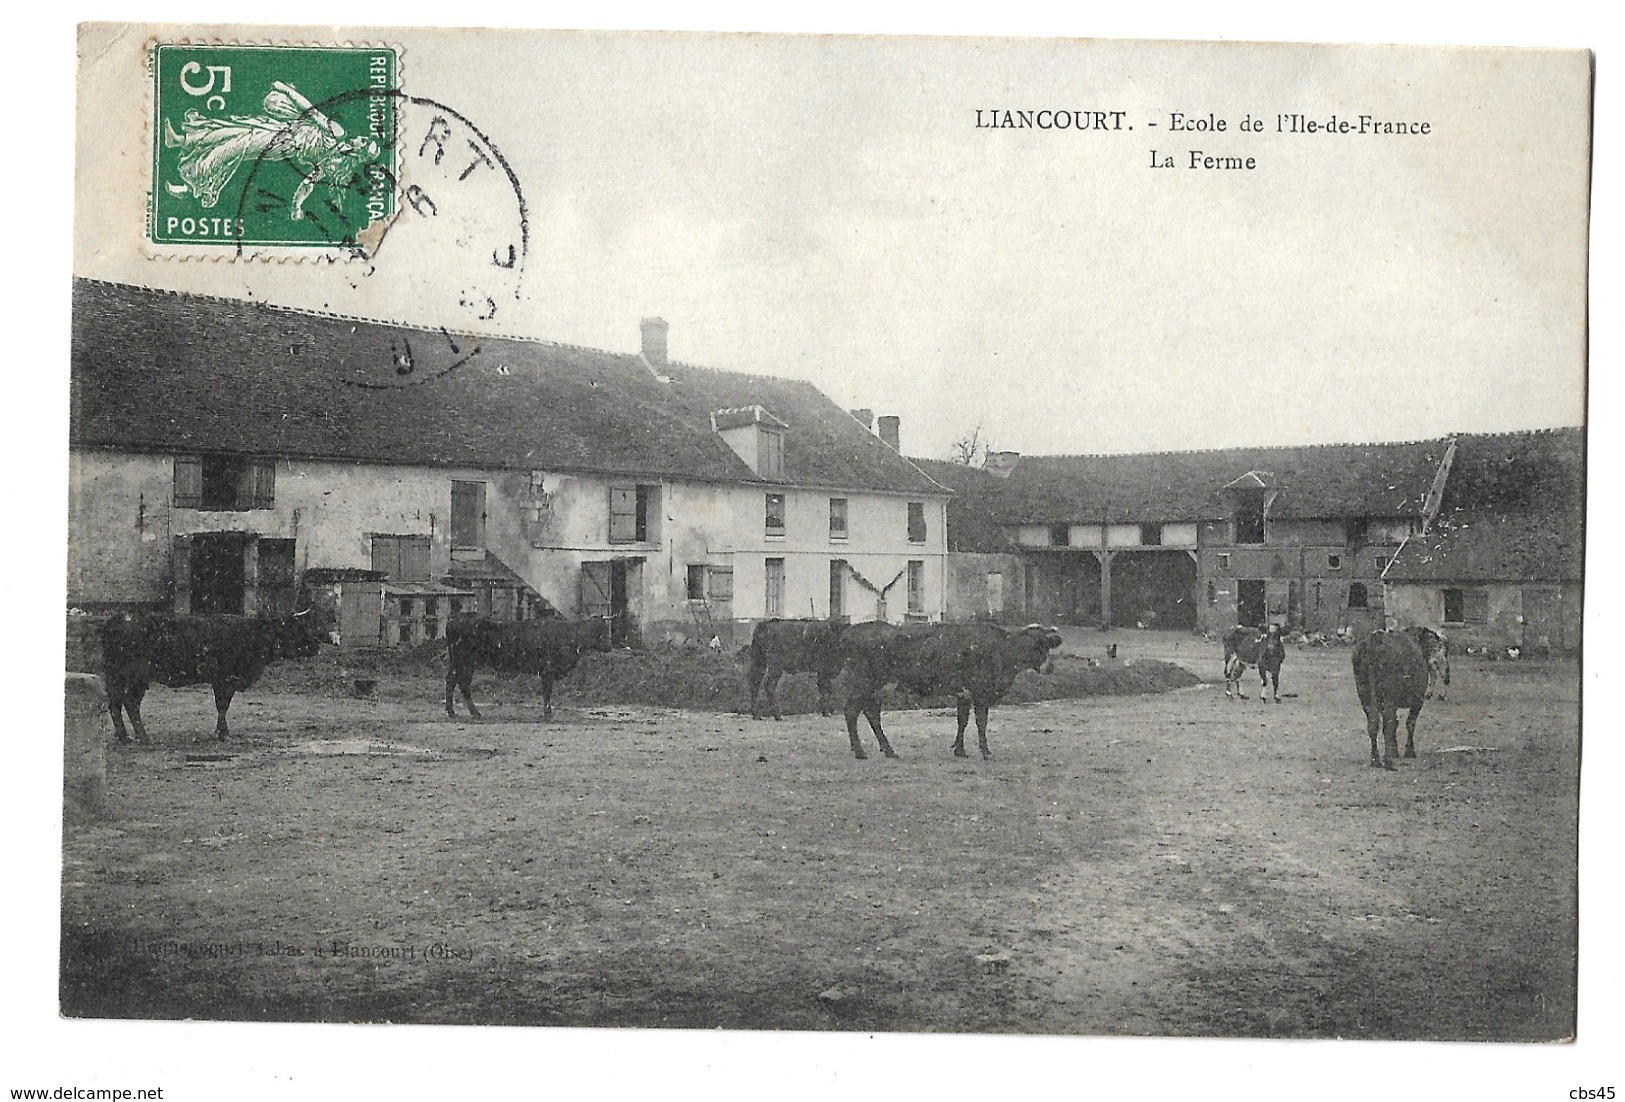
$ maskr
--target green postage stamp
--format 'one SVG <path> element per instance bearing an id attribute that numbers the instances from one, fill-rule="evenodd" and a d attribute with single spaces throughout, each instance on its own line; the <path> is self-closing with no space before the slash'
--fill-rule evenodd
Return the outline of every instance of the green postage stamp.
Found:
<path id="1" fill-rule="evenodd" d="M 147 232 L 150 243 L 216 251 L 275 248 L 362 253 L 367 230 L 392 219 L 397 205 L 396 140 L 398 57 L 394 48 L 159 43 L 152 47 L 150 61 L 153 95 L 152 175 Z"/>

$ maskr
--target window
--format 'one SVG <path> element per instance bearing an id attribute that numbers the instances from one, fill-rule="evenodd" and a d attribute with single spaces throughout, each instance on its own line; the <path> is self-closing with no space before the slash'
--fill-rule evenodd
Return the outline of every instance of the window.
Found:
<path id="1" fill-rule="evenodd" d="M 1448 588 L 1443 590 L 1444 608 L 1444 622 L 1453 624 L 1484 623 L 1488 622 L 1488 593 L 1481 589 L 1470 589 Z"/>
<path id="2" fill-rule="evenodd" d="M 1163 525 L 1159 523 L 1141 523 L 1140 528 L 1140 543 L 1144 546 L 1161 546 L 1163 542 Z"/>
<path id="3" fill-rule="evenodd" d="M 451 498 L 451 538 L 453 547 L 459 549 L 483 549 L 485 544 L 485 482 L 453 481 Z"/>
<path id="4" fill-rule="evenodd" d="M 721 601 L 731 601 L 733 596 L 733 571 L 731 567 L 711 567 L 707 569 L 708 589 L 708 595 L 712 600 Z"/>
<path id="5" fill-rule="evenodd" d="M 848 536 L 848 500 L 844 498 L 830 498 L 829 503 L 829 531 L 831 540 L 845 540 Z"/>
<path id="6" fill-rule="evenodd" d="M 830 561 L 829 574 L 829 615 L 832 620 L 846 616 L 844 597 L 847 566 L 847 561 L 840 559 L 835 559 Z"/>
<path id="7" fill-rule="evenodd" d="M 785 570 L 785 560 L 781 558 L 767 558 L 765 564 L 764 615 L 769 618 L 782 616 L 784 604 Z"/>
<path id="8" fill-rule="evenodd" d="M 785 495 L 778 493 L 768 493 L 765 499 L 765 529 L 768 536 L 784 536 L 786 527 Z"/>
<path id="9" fill-rule="evenodd" d="M 1051 525 L 1049 535 L 1051 545 L 1063 547 L 1070 545 L 1070 528 L 1067 524 Z"/>
<path id="10" fill-rule="evenodd" d="M 925 562 L 918 560 L 912 560 L 907 563 L 908 585 L 908 612 L 914 614 L 925 613 Z"/>
<path id="11" fill-rule="evenodd" d="M 764 479 L 776 480 L 784 477 L 784 435 L 779 432 L 762 429 L 760 433 L 759 469 L 758 474 Z"/>
<path id="12" fill-rule="evenodd" d="M 1216 607 L 1217 603 L 1217 593 L 1215 581 L 1209 580 L 1206 584 L 1206 601 L 1209 607 Z"/>
<path id="13" fill-rule="evenodd" d="M 388 574 L 391 580 L 399 582 L 426 582 L 430 580 L 430 541 L 428 536 L 402 535 L 373 535 L 371 539 L 371 569 Z"/>
<path id="14" fill-rule="evenodd" d="M 609 534 L 610 543 L 646 542 L 651 539 L 651 516 L 657 496 L 658 487 L 649 485 L 618 485 L 610 487 Z"/>
<path id="15" fill-rule="evenodd" d="M 1220 570 L 1228 570 L 1230 566 L 1230 553 L 1217 553 L 1217 565 Z"/>
<path id="16" fill-rule="evenodd" d="M 686 598 L 691 601 L 705 600 L 706 565 L 702 564 L 691 564 L 687 567 L 686 584 Z"/>
<path id="17" fill-rule="evenodd" d="M 237 511 L 274 508 L 275 464 L 274 459 L 216 455 L 212 456 L 177 456 L 174 461 L 174 507 L 210 511 Z"/>
<path id="18" fill-rule="evenodd" d="M 1367 587 L 1362 583 L 1356 582 L 1350 584 L 1348 592 L 1347 607 L 1352 609 L 1357 608 L 1363 609 L 1368 607 L 1368 596 Z"/>
<path id="19" fill-rule="evenodd" d="M 908 542 L 921 543 L 925 542 L 927 537 L 926 532 L 925 507 L 922 502 L 909 502 L 908 507 L 908 517 L 907 522 Z"/>
<path id="20" fill-rule="evenodd" d="M 1239 544 L 1263 544 L 1265 540 L 1265 495 L 1261 492 L 1238 493 L 1234 519 L 1236 531 L 1235 542 Z"/>
<path id="21" fill-rule="evenodd" d="M 1335 570 L 1341 569 L 1342 561 L 1341 563 L 1342 556 L 1339 554 L 1328 554 L 1327 559 L 1327 565 L 1328 569 Z"/>

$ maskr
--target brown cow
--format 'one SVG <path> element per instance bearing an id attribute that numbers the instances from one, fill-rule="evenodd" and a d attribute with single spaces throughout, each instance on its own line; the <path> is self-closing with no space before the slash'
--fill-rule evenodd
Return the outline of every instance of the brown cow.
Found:
<path id="1" fill-rule="evenodd" d="M 285 657 L 315 656 L 324 637 L 322 627 L 308 610 L 294 615 L 258 618 L 156 614 L 113 618 L 101 627 L 103 670 L 109 708 L 118 742 L 130 740 L 120 712 L 127 711 L 139 742 L 148 739 L 139 707 L 145 693 L 152 682 L 174 687 L 211 684 L 217 709 L 216 736 L 222 740 L 228 738 L 227 711 L 235 694 L 250 687 L 272 661 Z"/>
<path id="2" fill-rule="evenodd" d="M 551 700 L 554 683 L 570 673 L 587 651 L 611 651 L 610 619 L 603 618 L 575 621 L 560 618 L 520 621 L 497 621 L 466 613 L 450 619 L 447 624 L 448 668 L 446 679 L 446 713 L 454 717 L 454 689 L 459 689 L 471 716 L 481 717 L 471 698 L 471 679 L 476 668 L 487 667 L 503 672 L 535 674 L 541 677 L 544 703 L 543 720 L 552 718 Z"/>
<path id="3" fill-rule="evenodd" d="M 1358 696 L 1366 717 L 1371 750 L 1371 764 L 1392 770 L 1399 755 L 1397 742 L 1398 708 L 1408 709 L 1405 758 L 1416 758 L 1414 732 L 1417 717 L 1425 702 L 1429 678 L 1429 665 L 1422 648 L 1410 633 L 1380 630 L 1372 633 L 1356 646 L 1352 660 Z M 1384 736 L 1383 752 L 1379 759 L 1377 737 L 1379 722 Z"/>
<path id="4" fill-rule="evenodd" d="M 987 739 L 988 715 L 1024 669 L 1040 670 L 1048 666 L 1052 651 L 1063 641 L 1057 632 L 1036 625 L 1011 633 L 993 624 L 979 623 L 941 624 L 902 629 L 883 624 L 859 624 L 846 631 L 842 647 L 852 681 L 845 716 L 854 756 L 866 758 L 857 733 L 856 716 L 864 713 L 884 754 L 896 757 L 884 735 L 881 720 L 880 693 L 891 682 L 922 696 L 956 696 L 957 730 L 953 755 L 965 758 L 964 737 L 971 713 L 976 717 L 980 752 L 984 760 L 992 758 Z"/>
<path id="5" fill-rule="evenodd" d="M 835 621 L 770 619 L 757 624 L 751 640 L 749 678 L 752 718 L 762 719 L 758 692 L 764 692 L 774 720 L 782 719 L 775 690 L 781 675 L 786 672 L 814 672 L 817 678 L 820 714 L 827 716 L 832 712 L 829 702 L 833 682 L 842 669 L 841 635 L 845 625 Z"/>

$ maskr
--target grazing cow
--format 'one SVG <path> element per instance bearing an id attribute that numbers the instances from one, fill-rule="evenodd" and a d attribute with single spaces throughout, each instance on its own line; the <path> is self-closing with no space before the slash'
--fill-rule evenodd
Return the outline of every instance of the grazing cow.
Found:
<path id="1" fill-rule="evenodd" d="M 1398 753 L 1397 738 L 1398 708 L 1408 709 L 1405 757 L 1415 758 L 1414 730 L 1417 717 L 1425 702 L 1429 678 L 1428 661 L 1421 645 L 1408 632 L 1379 630 L 1357 643 L 1353 656 L 1353 667 L 1358 696 L 1366 717 L 1371 750 L 1371 765 L 1393 770 Z M 1377 737 L 1379 722 L 1384 736 L 1383 752 L 1379 759 Z"/>
<path id="2" fill-rule="evenodd" d="M 757 694 L 763 690 L 775 721 L 782 719 L 775 690 L 780 677 L 784 672 L 814 672 L 817 678 L 820 714 L 827 716 L 832 712 L 829 702 L 832 684 L 842 667 L 841 634 L 845 625 L 834 621 L 770 619 L 759 623 L 754 630 L 750 647 L 749 681 L 752 718 L 763 719 Z"/>
<path id="3" fill-rule="evenodd" d="M 519 621 L 497 621 L 466 613 L 447 621 L 448 665 L 446 680 L 446 713 L 454 718 L 454 690 L 459 688 L 471 717 L 481 717 L 470 695 L 473 671 L 484 666 L 502 672 L 535 674 L 541 677 L 544 703 L 543 720 L 552 718 L 551 697 L 554 684 L 573 670 L 584 653 L 611 650 L 610 619 L 603 618 L 575 621 L 559 618 Z"/>
<path id="4" fill-rule="evenodd" d="M 857 732 L 857 716 L 865 715 L 882 751 L 889 757 L 897 757 L 885 737 L 881 723 L 880 693 L 891 682 L 922 696 L 954 695 L 957 699 L 957 734 L 953 746 L 954 756 L 965 757 L 964 738 L 970 715 L 975 712 L 981 757 L 992 758 L 987 739 L 988 713 L 1003 697 L 1023 669 L 1043 670 L 1061 639 L 1055 631 L 1035 625 L 1013 633 L 990 623 L 937 624 L 904 630 L 884 624 L 861 624 L 848 629 L 842 645 L 852 680 L 845 717 L 853 753 L 860 759 L 866 757 Z"/>
<path id="5" fill-rule="evenodd" d="M 1272 623 L 1264 630 L 1242 626 L 1231 628 L 1223 637 L 1226 698 L 1231 699 L 1233 690 L 1240 699 L 1247 699 L 1240 683 L 1242 675 L 1248 666 L 1256 666 L 1261 682 L 1260 697 L 1262 701 L 1266 689 L 1271 689 L 1273 702 L 1278 703 L 1280 698 L 1279 676 L 1285 653 L 1280 626 Z"/>
<path id="6" fill-rule="evenodd" d="M 1426 627 L 1414 626 L 1403 630 L 1419 644 L 1427 660 L 1429 669 L 1428 686 L 1426 696 L 1431 699 L 1436 696 L 1443 702 L 1446 698 L 1445 687 L 1450 685 L 1450 671 L 1447 642 L 1444 636 Z"/>
<path id="7" fill-rule="evenodd" d="M 284 657 L 309 657 L 316 654 L 325 636 L 308 611 L 294 615 L 262 618 L 160 614 L 112 618 L 101 627 L 104 681 L 117 741 L 130 740 L 120 712 L 127 711 L 139 742 L 148 739 L 139 706 L 151 682 L 176 687 L 208 683 L 213 689 L 217 711 L 216 737 L 228 739 L 227 713 L 234 694 L 251 686 L 271 662 Z"/>

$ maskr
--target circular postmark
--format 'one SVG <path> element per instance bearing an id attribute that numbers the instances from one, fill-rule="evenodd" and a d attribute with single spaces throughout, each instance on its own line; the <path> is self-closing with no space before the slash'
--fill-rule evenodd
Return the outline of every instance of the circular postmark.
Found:
<path id="1" fill-rule="evenodd" d="M 285 217 L 327 244 L 319 263 L 333 267 L 355 295 L 355 308 L 343 312 L 397 317 L 407 311 L 426 328 L 396 332 L 370 357 L 343 365 L 340 381 L 355 388 L 380 389 L 420 385 L 442 378 L 480 354 L 479 340 L 470 331 L 489 330 L 505 308 L 519 299 L 530 244 L 528 215 L 518 175 L 487 134 L 461 112 L 436 101 L 389 88 L 351 91 L 304 107 L 254 159 L 238 204 L 236 256 L 246 259 L 270 258 L 241 229 Z M 367 126 L 346 132 L 331 121 L 340 114 L 353 120 L 365 114 Z"/>

